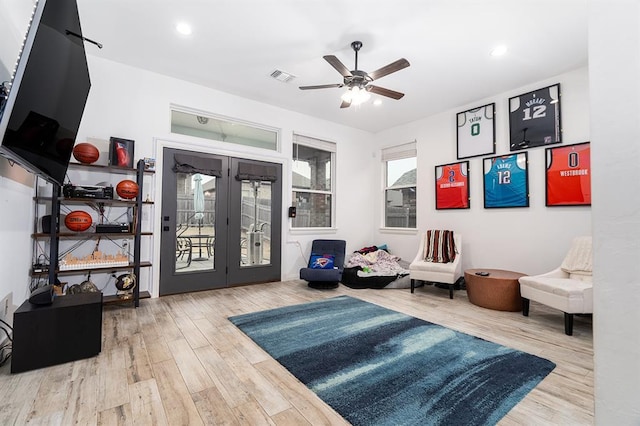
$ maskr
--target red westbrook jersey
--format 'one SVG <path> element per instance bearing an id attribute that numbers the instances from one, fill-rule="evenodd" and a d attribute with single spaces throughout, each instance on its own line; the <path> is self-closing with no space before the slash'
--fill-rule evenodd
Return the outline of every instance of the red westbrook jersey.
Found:
<path id="1" fill-rule="evenodd" d="M 436 177 L 436 209 L 465 208 L 469 207 L 467 168 L 468 162 L 442 166 L 436 169 L 441 173 Z"/>
<path id="2" fill-rule="evenodd" d="M 557 205 L 591 205 L 590 166 L 590 143 L 583 144 L 571 145 L 559 148 L 552 149 L 548 149 L 546 153 L 547 157 L 547 187 L 546 197 L 548 206 Z"/>

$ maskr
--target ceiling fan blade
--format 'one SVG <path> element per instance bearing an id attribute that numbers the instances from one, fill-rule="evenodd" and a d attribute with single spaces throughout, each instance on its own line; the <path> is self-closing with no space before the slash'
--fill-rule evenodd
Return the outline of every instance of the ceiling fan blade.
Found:
<path id="1" fill-rule="evenodd" d="M 316 85 L 308 86 L 300 86 L 299 89 L 304 90 L 317 89 L 334 88 L 338 88 L 343 86 L 343 84 L 339 83 L 335 84 Z"/>
<path id="2" fill-rule="evenodd" d="M 402 58 L 379 69 L 375 71 L 368 73 L 369 76 L 373 81 L 382 77 L 410 66 L 410 63 L 406 59 Z"/>
<path id="3" fill-rule="evenodd" d="M 347 101 L 349 102 L 343 100 L 340 106 L 340 108 L 347 108 L 351 105 L 351 101 Z"/>
<path id="4" fill-rule="evenodd" d="M 399 92 L 388 89 L 373 85 L 367 85 L 366 88 L 369 91 L 373 93 L 391 98 L 396 99 L 396 100 L 401 99 L 404 95 L 404 93 Z"/>
<path id="5" fill-rule="evenodd" d="M 336 56 L 330 55 L 326 55 L 322 57 L 331 65 L 344 77 L 351 77 L 352 75 L 350 71 Z"/>

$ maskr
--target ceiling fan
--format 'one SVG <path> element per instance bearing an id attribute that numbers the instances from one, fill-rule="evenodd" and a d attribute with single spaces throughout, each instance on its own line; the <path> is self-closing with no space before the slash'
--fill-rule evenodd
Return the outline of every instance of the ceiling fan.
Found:
<path id="1" fill-rule="evenodd" d="M 306 86 L 298 87 L 303 90 L 347 87 L 348 91 L 342 95 L 342 103 L 339 108 L 346 108 L 353 104 L 357 105 L 367 100 L 370 92 L 397 100 L 402 98 L 405 94 L 399 92 L 370 84 L 371 82 L 389 74 L 396 72 L 409 66 L 410 64 L 407 60 L 403 58 L 393 62 L 375 71 L 368 73 L 358 69 L 358 52 L 362 46 L 362 41 L 353 41 L 351 46 L 355 53 L 355 69 L 350 71 L 336 56 L 330 55 L 323 56 L 323 58 L 343 76 L 343 83 Z"/>

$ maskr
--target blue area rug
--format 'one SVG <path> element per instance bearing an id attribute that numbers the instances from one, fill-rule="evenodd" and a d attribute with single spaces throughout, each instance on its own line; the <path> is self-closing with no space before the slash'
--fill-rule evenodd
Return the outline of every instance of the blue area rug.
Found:
<path id="1" fill-rule="evenodd" d="M 232 322 L 353 425 L 494 425 L 556 366 L 548 360 L 490 342 L 347 296 L 341 296 L 320 301 L 231 317 Z"/>

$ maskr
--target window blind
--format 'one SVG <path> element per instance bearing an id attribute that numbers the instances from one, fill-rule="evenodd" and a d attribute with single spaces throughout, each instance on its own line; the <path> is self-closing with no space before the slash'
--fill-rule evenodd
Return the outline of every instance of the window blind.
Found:
<path id="1" fill-rule="evenodd" d="M 385 148 L 382 149 L 381 158 L 383 162 L 402 159 L 406 158 L 417 157 L 417 145 L 416 140 L 412 142 L 403 144 Z"/>

